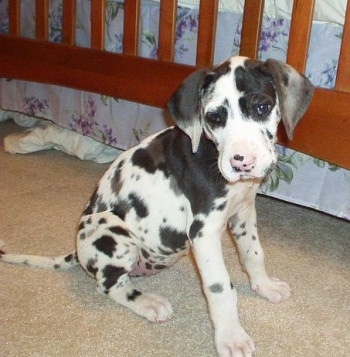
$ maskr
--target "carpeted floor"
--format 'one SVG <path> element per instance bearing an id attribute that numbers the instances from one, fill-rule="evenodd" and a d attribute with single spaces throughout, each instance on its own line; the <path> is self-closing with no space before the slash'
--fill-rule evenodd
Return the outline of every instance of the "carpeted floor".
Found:
<path id="1" fill-rule="evenodd" d="M 0 356 L 8 357 L 47 356 L 73 356 L 188 357 L 215 357 L 212 328 L 199 282 L 190 258 L 186 257 L 173 267 L 158 275 L 135 280 L 140 288 L 166 296 L 171 302 L 175 311 L 174 320 L 163 324 L 152 324 L 117 305 L 95 291 L 94 283 L 79 267 L 63 273 L 0 264 Z M 288 282 L 293 290 L 292 299 L 276 306 L 250 292 L 247 276 L 241 270 L 232 242 L 227 236 L 224 240 L 225 255 L 229 271 L 237 287 L 241 322 L 259 347 L 257 356 L 290 357 L 331 357 L 350 356 L 350 223 L 314 211 L 260 196 L 257 203 L 261 239 L 265 249 L 268 270 L 273 275 Z M 6 240 L 6 251 L 57 256 L 73 250 L 76 226 L 81 212 L 98 180 L 108 166 L 83 161 L 54 151 L 12 156 L 3 152 L 2 139 L 8 133 L 20 130 L 11 122 L 0 123 L 0 239 Z"/>

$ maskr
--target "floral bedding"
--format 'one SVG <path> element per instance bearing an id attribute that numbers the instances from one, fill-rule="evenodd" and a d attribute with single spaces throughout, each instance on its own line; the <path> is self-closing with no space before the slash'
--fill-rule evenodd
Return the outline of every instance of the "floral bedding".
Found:
<path id="1" fill-rule="evenodd" d="M 31 124 L 34 118 L 50 119 L 61 126 L 93 138 L 98 141 L 122 149 L 126 149 L 134 145 L 147 136 L 166 127 L 165 113 L 159 109 L 93 93 L 55 86 L 0 78 L 0 120 L 16 116 L 29 118 Z M 277 168 L 266 180 L 260 189 L 262 193 L 310 207 L 350 220 L 350 171 L 286 148 L 278 146 L 279 160 Z M 340 24 L 316 21 L 313 26 L 306 75 L 316 86 L 330 88 L 334 87 L 342 29 Z M 196 53 L 196 39 L 198 27 L 198 8 L 179 7 L 177 17 L 176 46 L 175 58 L 178 63 L 194 64 Z M 272 18 L 267 13 L 264 17 L 259 53 L 260 59 L 275 58 L 285 61 L 290 23 L 289 17 Z M 226 58 L 239 52 L 242 14 L 238 12 L 220 11 L 218 21 L 215 56 L 215 63 L 219 63 Z M 157 58 L 159 4 L 148 0 L 144 0 L 142 4 L 140 54 L 145 57 Z M 114 52 L 122 52 L 124 6 L 122 2 L 114 1 L 107 1 L 106 31 L 105 35 L 106 50 Z M 90 1 L 78 0 L 78 14 L 76 34 L 78 46 L 89 46 L 90 38 Z M 50 0 L 50 40 L 60 42 L 62 38 L 62 0 Z M 23 0 L 22 5 L 22 36 L 34 37 L 34 11 L 30 0 Z M 8 33 L 8 20 L 7 16 L 8 0 L 0 0 L 0 33 Z"/>

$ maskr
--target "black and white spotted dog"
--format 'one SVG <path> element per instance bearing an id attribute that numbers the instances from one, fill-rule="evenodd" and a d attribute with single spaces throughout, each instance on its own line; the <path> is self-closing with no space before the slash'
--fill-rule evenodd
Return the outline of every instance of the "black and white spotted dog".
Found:
<path id="1" fill-rule="evenodd" d="M 249 276 L 252 290 L 274 303 L 290 298 L 290 289 L 287 284 L 269 276 L 265 269 L 263 251 L 258 239 L 255 204 L 256 191 L 263 178 L 273 169 L 277 159 L 275 147 L 277 125 L 282 120 L 290 139 L 298 122 L 306 110 L 312 98 L 313 88 L 310 82 L 291 67 L 276 60 L 259 61 L 241 57 L 233 57 L 211 70 L 199 70 L 188 77 L 170 100 L 168 107 L 177 125 L 148 138 L 135 147 L 121 154 L 101 179 L 81 218 L 75 252 L 69 255 L 53 258 L 0 253 L 1 261 L 50 268 L 68 268 L 79 263 L 90 276 L 96 279 L 98 290 L 120 304 L 153 322 L 169 320 L 173 315 L 172 307 L 167 300 L 159 296 L 140 291 L 133 286 L 132 277 L 157 273 L 173 264 L 191 248 L 198 266 L 215 331 L 216 348 L 220 356 L 251 356 L 255 350 L 254 343 L 240 324 L 237 312 L 237 296 L 224 263 L 220 240 L 228 225 L 235 238 L 242 264 Z"/>

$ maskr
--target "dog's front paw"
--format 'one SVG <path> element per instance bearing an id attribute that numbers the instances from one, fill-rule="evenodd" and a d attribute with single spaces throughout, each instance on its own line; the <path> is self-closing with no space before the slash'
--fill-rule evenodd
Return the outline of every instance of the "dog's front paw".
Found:
<path id="1" fill-rule="evenodd" d="M 152 294 L 143 293 L 142 295 L 138 297 L 135 301 L 136 306 L 133 309 L 136 313 L 146 318 L 152 322 L 164 322 L 172 318 L 174 314 L 171 304 L 166 299 L 156 295 Z"/>
<path id="2" fill-rule="evenodd" d="M 257 293 L 261 296 L 265 298 L 274 303 L 278 303 L 284 300 L 287 300 L 291 295 L 291 290 L 288 284 L 277 279 L 268 277 L 260 281 L 252 284 L 252 290 Z"/>
<path id="3" fill-rule="evenodd" d="M 219 357 L 249 357 L 253 356 L 256 350 L 254 342 L 240 325 L 238 329 L 237 327 L 234 331 L 221 332 L 217 333 L 215 338 L 216 342 L 216 347 Z"/>

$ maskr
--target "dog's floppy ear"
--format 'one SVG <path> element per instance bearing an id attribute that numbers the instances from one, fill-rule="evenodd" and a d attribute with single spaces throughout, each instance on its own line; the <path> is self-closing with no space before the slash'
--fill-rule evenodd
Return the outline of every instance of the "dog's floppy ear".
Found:
<path id="1" fill-rule="evenodd" d="M 194 154 L 197 150 L 202 132 L 202 128 L 200 116 L 200 92 L 204 79 L 207 74 L 207 70 L 198 70 L 186 78 L 182 84 L 173 95 L 168 103 L 168 108 L 172 116 L 179 128 L 183 130 L 190 138 L 192 143 L 192 151 Z"/>
<path id="2" fill-rule="evenodd" d="M 282 120 L 286 130 L 287 135 L 290 140 L 293 138 L 293 132 L 299 121 L 306 111 L 312 99 L 314 87 L 308 79 L 297 71 L 292 67 L 282 62 L 272 59 L 268 59 L 265 63 L 268 71 L 274 79 L 274 82 L 279 100 L 281 109 Z"/>

